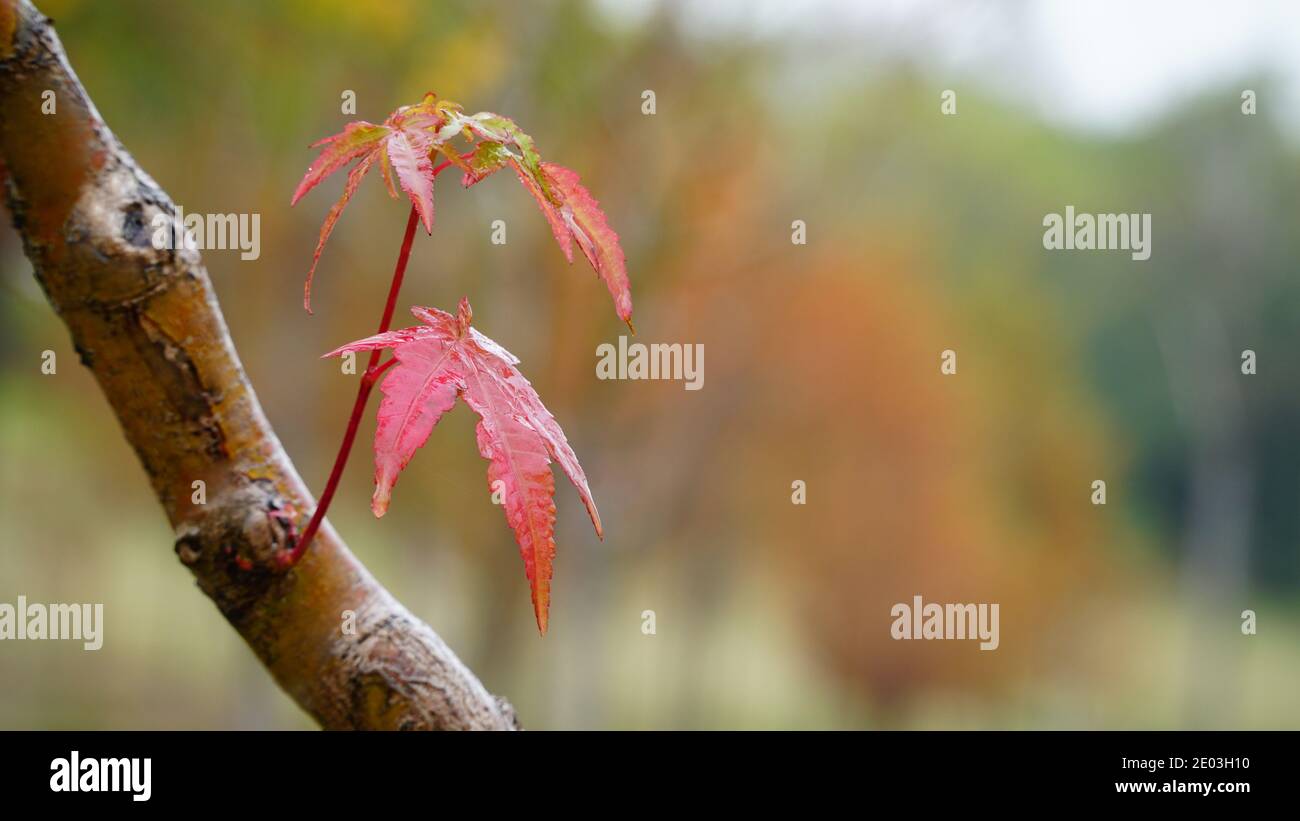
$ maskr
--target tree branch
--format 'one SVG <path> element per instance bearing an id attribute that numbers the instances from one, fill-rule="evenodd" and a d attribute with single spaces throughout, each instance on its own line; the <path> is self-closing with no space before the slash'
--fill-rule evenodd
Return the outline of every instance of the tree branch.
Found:
<path id="1" fill-rule="evenodd" d="M 326 522 L 308 554 L 291 571 L 281 572 L 275 558 L 294 544 L 302 519 L 315 505 L 267 421 L 241 366 L 198 252 L 153 248 L 152 218 L 175 213 L 170 199 L 134 161 L 103 122 L 77 79 L 47 18 L 25 0 L 0 0 L 0 156 L 6 168 L 6 198 L 36 276 L 118 416 L 176 533 L 175 552 L 286 692 L 325 728 L 404 729 L 515 729 L 515 715 L 508 703 L 491 695 L 438 636 L 394 599 L 353 556 Z M 192 481 L 206 482 L 207 504 L 191 504 Z M 42 114 L 42 93 L 55 92 L 56 113 Z M 345 610 L 355 613 L 355 631 L 343 632 Z"/>

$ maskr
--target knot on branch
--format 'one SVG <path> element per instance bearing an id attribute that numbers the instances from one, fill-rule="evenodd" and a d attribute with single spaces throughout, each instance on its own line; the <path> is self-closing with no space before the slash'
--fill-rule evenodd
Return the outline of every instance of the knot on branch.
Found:
<path id="1" fill-rule="evenodd" d="M 277 491 L 271 481 L 238 477 L 226 486 L 214 488 L 203 505 L 194 505 L 193 511 L 176 529 L 175 550 L 179 558 L 195 575 L 201 589 L 215 601 L 222 612 L 235 623 L 267 593 L 268 588 L 284 578 L 277 558 L 291 548 L 297 536 L 292 507 Z"/>
<path id="2" fill-rule="evenodd" d="M 380 727 L 399 730 L 464 730 L 469 729 L 520 730 L 515 710 L 505 698 L 490 695 L 478 682 L 454 675 L 460 661 L 433 631 L 394 600 L 386 595 L 372 598 L 351 613 L 352 629 L 341 630 L 335 639 L 333 653 L 350 672 L 345 697 L 350 704 L 349 712 L 358 727 Z"/>

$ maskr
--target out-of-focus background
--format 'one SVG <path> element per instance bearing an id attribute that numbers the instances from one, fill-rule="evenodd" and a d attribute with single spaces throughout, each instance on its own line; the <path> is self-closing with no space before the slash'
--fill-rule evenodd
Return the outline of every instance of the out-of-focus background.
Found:
<path id="1" fill-rule="evenodd" d="M 372 407 L 331 518 L 354 552 L 534 728 L 1123 727 L 1300 727 L 1300 277 L 1299 12 L 1286 4 L 859 2 L 468 2 L 317 0 L 230 3 L 40 0 L 101 113 L 146 170 L 189 212 L 260 212 L 261 258 L 204 253 L 236 345 L 270 419 L 311 488 L 322 488 L 357 385 L 320 353 L 373 331 L 407 215 L 374 178 L 361 188 L 324 253 L 309 317 L 300 293 L 320 222 L 343 182 L 333 179 L 291 211 L 288 198 L 313 155 L 307 144 L 342 127 L 341 94 L 355 91 L 358 117 L 375 121 L 427 91 L 515 118 L 549 159 L 576 169 L 605 208 L 627 251 L 640 342 L 704 343 L 705 386 L 595 379 L 595 347 L 626 333 L 585 264 L 565 265 L 530 197 L 505 173 L 467 192 L 451 174 L 440 179 L 434 237 L 418 236 L 402 302 L 447 307 L 470 295 L 478 327 L 516 353 L 584 463 L 608 533 L 598 543 L 571 488 L 561 482 L 551 632 L 538 638 L 518 550 L 488 491 L 467 408 L 450 413 L 404 475 L 383 521 L 370 516 Z M 97 653 L 70 642 L 0 643 L 0 726 L 8 728 L 309 728 L 175 558 L 167 524 L 109 409 L 39 290 L 8 219 L 0 230 L 0 601 L 104 602 L 106 639 Z M 1070 205 L 1081 211 L 1152 213 L 1152 257 L 1042 250 L 1042 217 Z M 890 607 L 920 594 L 929 602 L 999 602 L 1001 645 L 890 640 Z M 958 351 L 958 375 L 939 374 L 942 350 Z M 507 245 L 489 242 L 493 219 L 508 224 Z M 58 354 L 57 376 L 40 374 L 44 349 Z M 1256 351 L 1258 374 L 1241 374 L 1242 350 Z M 1107 505 L 1091 504 L 1093 480 L 1107 481 Z M 807 245 L 791 244 L 792 221 L 806 221 Z M 1257 115 L 1241 113 L 1243 89 L 1257 93 Z M 943 91 L 956 92 L 956 116 L 940 113 Z M 1242 635 L 1245 609 L 1257 613 L 1258 634 Z M 807 482 L 807 504 L 791 504 L 794 481 Z M 642 634 L 644 610 L 655 611 L 656 635 Z"/>

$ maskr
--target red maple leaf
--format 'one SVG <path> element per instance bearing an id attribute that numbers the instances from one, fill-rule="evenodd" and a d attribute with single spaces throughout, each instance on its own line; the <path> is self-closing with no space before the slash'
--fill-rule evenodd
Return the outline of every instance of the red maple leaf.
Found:
<path id="1" fill-rule="evenodd" d="M 566 258 L 572 263 L 572 241 L 576 242 L 610 292 L 619 317 L 631 327 L 632 302 L 624 255 L 617 235 L 608 225 L 603 212 L 572 170 L 542 161 L 531 138 L 510 119 L 487 111 L 466 116 L 458 105 L 429 94 L 418 104 L 397 109 L 382 125 L 361 121 L 350 123 L 343 131 L 312 145 L 323 149 L 301 181 L 292 198 L 292 205 L 328 176 L 352 163 L 342 196 L 329 211 L 322 226 L 304 290 L 304 305 L 310 313 L 311 285 L 323 248 L 344 208 L 371 167 L 379 161 L 389 195 L 398 197 L 392 178 L 406 192 L 428 233 L 433 230 L 433 182 L 440 171 L 453 164 L 464 172 L 463 184 L 469 188 L 509 164 L 536 200 Z M 471 149 L 462 155 L 451 143 L 457 136 L 468 141 Z M 445 156 L 443 164 L 433 165 L 434 153 Z"/>
<path id="2" fill-rule="evenodd" d="M 501 496 L 506 518 L 515 535 L 530 583 L 536 620 L 542 634 L 547 628 L 554 547 L 555 505 L 551 460 L 557 461 L 579 493 L 599 537 L 603 538 L 602 525 L 583 470 L 556 421 L 516 366 L 520 360 L 470 325 L 472 311 L 466 298 L 461 300 L 457 317 L 434 308 L 413 307 L 411 312 L 425 324 L 387 332 L 341 346 L 325 356 L 337 356 L 347 352 L 393 348 L 396 363 L 379 384 L 384 396 L 378 411 L 375 441 L 375 484 L 371 507 L 376 517 L 385 514 L 397 477 L 428 438 L 437 422 L 461 398 L 480 418 L 477 428 L 478 451 L 489 461 L 488 486 Z"/>

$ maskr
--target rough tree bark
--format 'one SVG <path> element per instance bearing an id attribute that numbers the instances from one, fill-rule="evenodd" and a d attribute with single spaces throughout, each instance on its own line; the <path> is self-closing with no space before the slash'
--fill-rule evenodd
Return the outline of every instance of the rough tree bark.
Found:
<path id="1" fill-rule="evenodd" d="M 290 546 L 315 504 L 270 427 L 248 382 L 197 251 L 154 249 L 151 241 L 153 216 L 174 213 L 171 199 L 136 164 L 101 119 L 72 70 L 49 21 L 26 0 L 0 0 L 0 148 L 8 205 L 38 280 L 69 330 L 82 362 L 92 370 L 150 478 L 152 487 L 176 532 L 175 552 L 284 690 L 325 728 L 408 729 L 514 729 L 517 725 L 510 704 L 492 696 L 433 631 L 404 608 L 358 562 L 327 523 L 303 560 L 287 573 L 277 568 L 274 557 Z M 206 481 L 207 504 L 191 504 L 192 481 Z M 355 635 L 342 632 L 343 611 L 355 612 Z M 55 92 L 55 114 L 41 113 L 45 91 Z"/>

